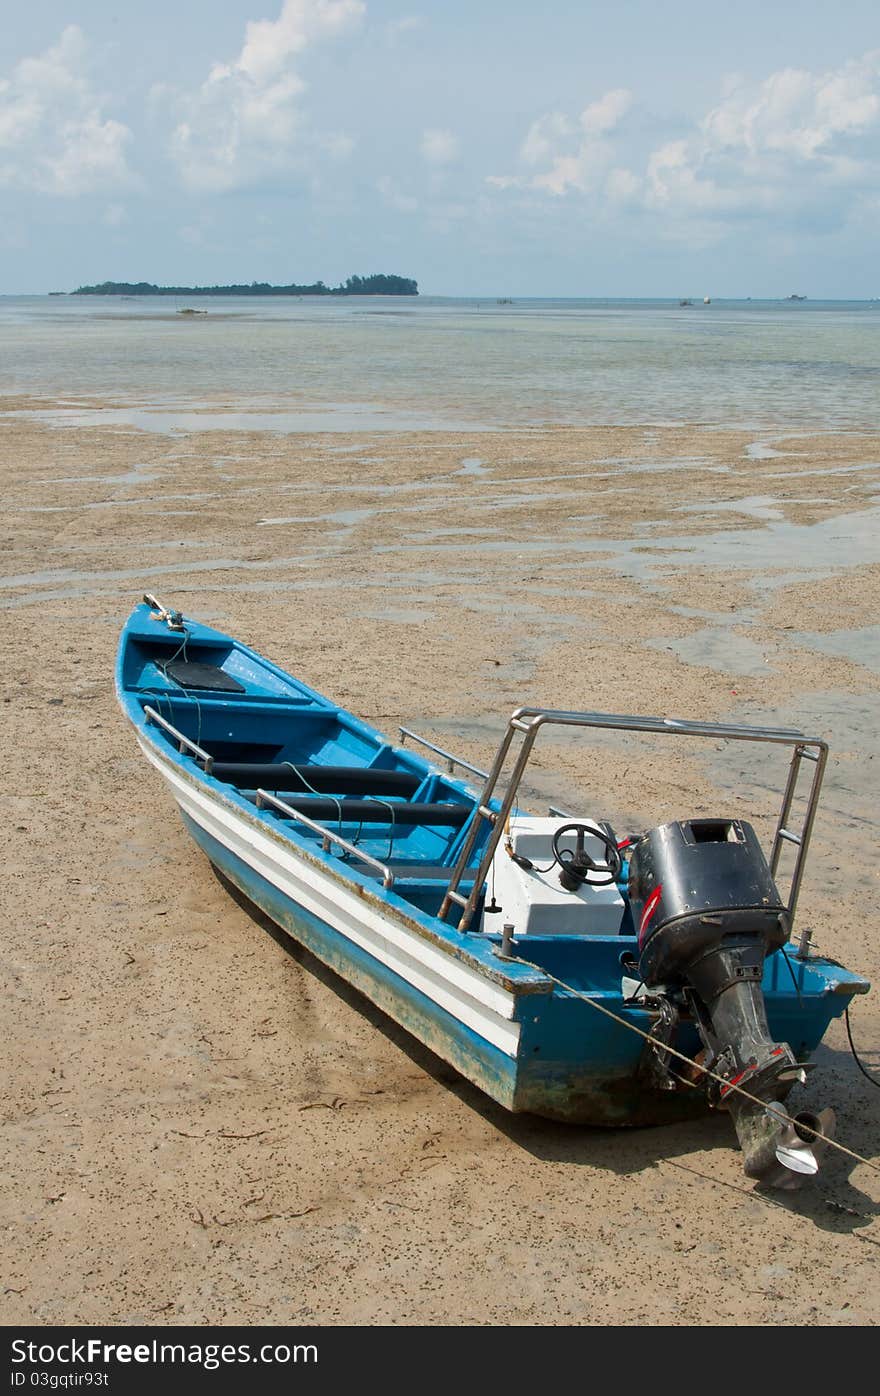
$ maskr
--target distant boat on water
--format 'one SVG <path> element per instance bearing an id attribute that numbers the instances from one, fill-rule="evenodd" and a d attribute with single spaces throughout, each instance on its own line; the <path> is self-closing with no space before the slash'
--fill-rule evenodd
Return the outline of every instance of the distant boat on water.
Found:
<path id="1" fill-rule="evenodd" d="M 703 304 L 707 305 L 711 303 L 711 299 L 708 295 L 703 298 Z"/>
<path id="2" fill-rule="evenodd" d="M 804 295 L 792 294 L 785 298 L 789 301 L 793 301 L 797 302 L 804 301 L 808 298 Z"/>
<path id="3" fill-rule="evenodd" d="M 187 307 L 177 309 L 177 314 L 186 316 L 207 315 L 208 311 L 204 309 L 199 309 Z"/>

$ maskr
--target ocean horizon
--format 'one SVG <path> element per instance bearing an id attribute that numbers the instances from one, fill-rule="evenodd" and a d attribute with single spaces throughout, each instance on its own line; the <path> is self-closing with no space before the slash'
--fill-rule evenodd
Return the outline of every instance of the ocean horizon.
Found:
<path id="1" fill-rule="evenodd" d="M 493 430 L 539 426 L 698 425 L 762 430 L 856 431 L 876 428 L 880 398 L 880 301 L 726 299 L 693 295 L 670 298 L 592 298 L 391 296 L 82 296 L 63 294 L 0 297 L 0 399 L 38 399 L 24 410 L 45 410 L 75 425 L 116 420 L 159 431 L 233 426 L 284 431 L 409 430 Z M 205 314 L 183 314 L 192 300 Z"/>

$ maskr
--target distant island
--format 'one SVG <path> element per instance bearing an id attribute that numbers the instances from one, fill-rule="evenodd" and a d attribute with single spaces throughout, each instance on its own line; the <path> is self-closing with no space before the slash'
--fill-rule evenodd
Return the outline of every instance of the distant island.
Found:
<path id="1" fill-rule="evenodd" d="M 191 296 L 288 296 L 322 295 L 341 296 L 380 295 L 418 296 L 418 286 L 415 280 L 395 275 L 375 274 L 365 277 L 351 276 L 340 286 L 329 287 L 322 281 L 307 285 L 273 285 L 254 281 L 248 284 L 204 286 L 160 286 L 147 282 L 132 283 L 107 281 L 99 284 L 81 286 L 69 294 L 76 295 L 111 295 L 144 296 L 180 295 Z"/>

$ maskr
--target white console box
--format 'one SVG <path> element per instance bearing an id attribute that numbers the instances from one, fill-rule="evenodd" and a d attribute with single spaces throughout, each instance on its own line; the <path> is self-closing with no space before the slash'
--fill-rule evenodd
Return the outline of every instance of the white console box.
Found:
<path id="1" fill-rule="evenodd" d="M 615 883 L 597 886 L 587 882 L 573 892 L 565 890 L 559 882 L 560 866 L 553 860 L 552 839 L 557 829 L 574 822 L 593 829 L 599 828 L 594 820 L 522 815 L 511 819 L 509 832 L 512 851 L 534 864 L 531 870 L 520 867 L 507 852 L 507 835 L 503 836 L 495 853 L 487 881 L 487 905 L 494 899 L 501 911 L 483 915 L 482 931 L 500 934 L 503 923 L 512 922 L 515 935 L 618 935 L 624 911 L 624 901 Z M 594 861 L 603 865 L 608 853 L 601 839 L 586 837 L 585 850 Z M 560 847 L 574 851 L 577 837 L 573 833 L 563 836 Z"/>

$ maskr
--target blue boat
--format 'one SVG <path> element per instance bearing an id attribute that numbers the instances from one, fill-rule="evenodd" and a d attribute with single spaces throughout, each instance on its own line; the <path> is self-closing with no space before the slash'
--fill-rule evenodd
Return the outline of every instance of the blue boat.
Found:
<path id="1" fill-rule="evenodd" d="M 747 1174 L 775 1186 L 793 1186 L 815 1173 L 834 1128 L 832 1110 L 787 1112 L 790 1089 L 804 1084 L 811 1056 L 831 1023 L 869 983 L 791 936 L 795 910 L 827 755 L 827 743 L 796 731 L 600 713 L 519 708 L 511 715 L 489 771 L 481 771 L 402 727 L 396 743 L 231 637 L 146 596 L 123 627 L 116 669 L 117 696 L 146 758 L 165 780 L 192 837 L 222 874 L 277 924 L 506 1109 L 577 1123 L 612 1126 L 670 1123 L 713 1108 L 728 1111 L 738 1135 Z M 517 801 L 534 744 L 543 731 L 562 727 L 582 737 L 611 729 L 656 736 L 768 743 L 790 749 L 791 759 L 773 843 L 765 856 L 752 827 L 738 815 L 675 821 L 621 839 L 601 817 L 525 811 Z M 783 854 L 792 862 L 785 898 L 778 889 Z"/>

